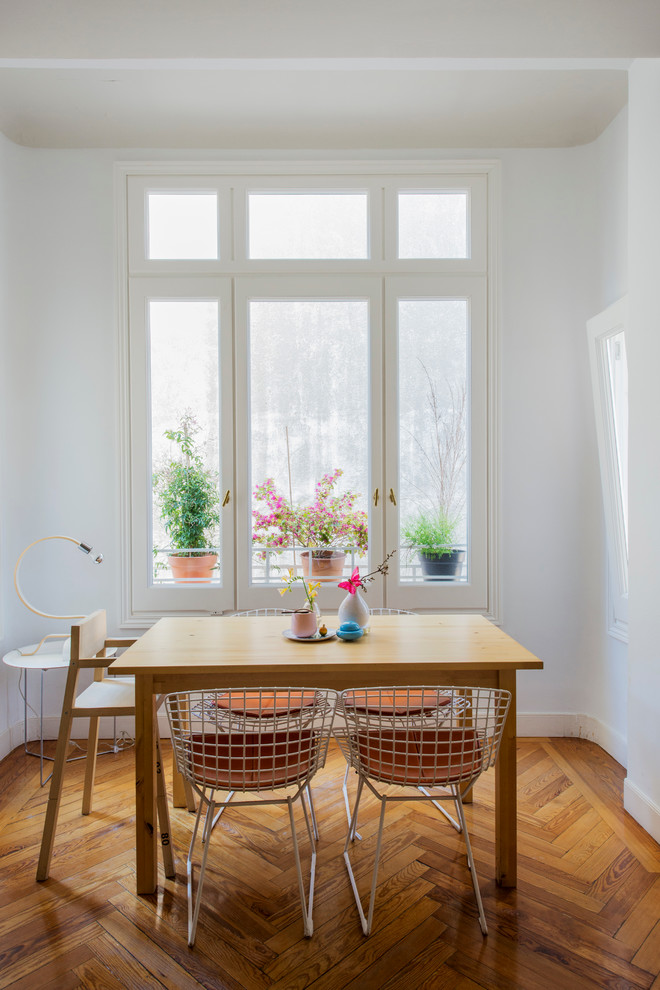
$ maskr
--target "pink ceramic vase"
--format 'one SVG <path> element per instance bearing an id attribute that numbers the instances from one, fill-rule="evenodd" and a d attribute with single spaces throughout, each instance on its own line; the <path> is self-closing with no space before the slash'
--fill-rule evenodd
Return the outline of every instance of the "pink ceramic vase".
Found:
<path id="1" fill-rule="evenodd" d="M 308 638 L 316 634 L 317 628 L 317 621 L 315 612 L 308 610 L 291 613 L 291 630 L 292 634 L 300 638 Z"/>

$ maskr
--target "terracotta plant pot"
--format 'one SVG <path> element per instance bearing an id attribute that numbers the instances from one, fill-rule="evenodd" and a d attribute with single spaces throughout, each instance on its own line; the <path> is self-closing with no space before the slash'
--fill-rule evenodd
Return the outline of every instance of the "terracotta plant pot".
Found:
<path id="1" fill-rule="evenodd" d="M 173 555 L 168 555 L 168 563 L 175 581 L 183 583 L 210 583 L 213 569 L 217 562 L 218 554 L 207 554 L 193 557 Z"/>
<path id="2" fill-rule="evenodd" d="M 303 576 L 324 580 L 332 580 L 342 577 L 346 557 L 346 553 L 342 551 L 314 551 L 306 550 L 301 552 Z M 311 555 L 311 576 L 310 573 L 310 553 Z"/>

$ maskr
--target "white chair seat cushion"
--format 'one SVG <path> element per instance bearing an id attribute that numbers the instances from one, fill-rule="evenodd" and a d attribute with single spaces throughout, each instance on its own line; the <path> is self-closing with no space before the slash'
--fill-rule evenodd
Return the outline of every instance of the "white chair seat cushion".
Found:
<path id="1" fill-rule="evenodd" d="M 82 709 L 135 708 L 135 685 L 133 676 L 124 677 L 108 677 L 100 681 L 94 681 L 75 699 L 75 709 Z"/>

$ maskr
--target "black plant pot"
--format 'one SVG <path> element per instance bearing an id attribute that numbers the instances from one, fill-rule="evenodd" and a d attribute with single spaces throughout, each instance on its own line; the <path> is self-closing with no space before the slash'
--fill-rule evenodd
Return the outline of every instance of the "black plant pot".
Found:
<path id="1" fill-rule="evenodd" d="M 419 557 L 423 575 L 425 580 L 451 580 L 460 575 L 465 558 L 465 550 L 452 550 L 442 554 L 419 551 Z"/>

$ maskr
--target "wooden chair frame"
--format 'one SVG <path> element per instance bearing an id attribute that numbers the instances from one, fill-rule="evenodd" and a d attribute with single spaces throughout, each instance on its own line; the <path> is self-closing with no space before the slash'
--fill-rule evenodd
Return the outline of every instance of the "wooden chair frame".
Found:
<path id="1" fill-rule="evenodd" d="M 41 882 L 47 880 L 49 875 L 71 734 L 73 719 L 81 717 L 89 718 L 89 727 L 82 806 L 82 815 L 88 815 L 92 809 L 94 780 L 96 765 L 100 717 L 135 716 L 135 691 L 133 678 L 104 676 L 114 659 L 105 655 L 107 649 L 128 647 L 137 640 L 130 638 L 106 638 L 106 614 L 104 610 L 98 610 L 71 627 L 71 656 L 65 688 L 53 770 L 50 786 L 36 878 Z M 175 878 L 168 805 L 161 763 L 159 739 L 157 735 L 157 803 L 165 872 L 168 878 Z M 78 695 L 78 682 L 80 670 L 94 670 L 94 680 Z"/>

